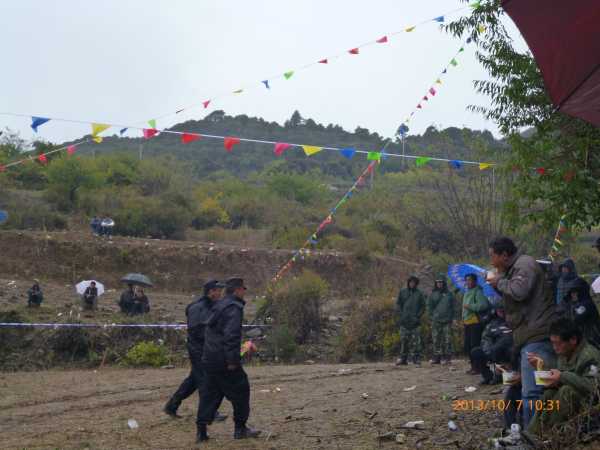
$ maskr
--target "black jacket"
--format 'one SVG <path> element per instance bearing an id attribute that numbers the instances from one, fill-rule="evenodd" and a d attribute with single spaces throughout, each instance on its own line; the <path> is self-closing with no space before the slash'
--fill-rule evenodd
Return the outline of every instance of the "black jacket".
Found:
<path id="1" fill-rule="evenodd" d="M 93 300 L 98 297 L 98 291 L 97 287 L 88 286 L 85 291 L 84 294 L 84 298 L 87 300 Z"/>
<path id="2" fill-rule="evenodd" d="M 584 279 L 580 279 L 573 284 L 566 294 L 563 302 L 560 306 L 559 311 L 562 316 L 574 321 L 577 326 L 582 329 L 585 338 L 590 343 L 600 349 L 600 317 L 596 306 L 590 295 L 590 288 L 588 283 Z M 577 302 L 569 299 L 571 292 L 577 292 L 578 296 Z"/>
<path id="3" fill-rule="evenodd" d="M 203 296 L 198 299 L 187 306 L 186 313 L 188 329 L 187 345 L 191 356 L 201 358 L 202 356 L 205 338 L 205 323 L 209 318 L 212 310 L 214 306 L 214 302 L 207 296 Z"/>
<path id="4" fill-rule="evenodd" d="M 491 361 L 499 363 L 502 362 L 510 362 L 511 351 L 513 344 L 512 330 L 508 326 L 505 320 L 498 316 L 494 315 L 483 331 L 481 342 L 481 348 Z"/>
<path id="5" fill-rule="evenodd" d="M 203 355 L 202 362 L 207 370 L 225 370 L 228 364 L 238 365 L 242 362 L 240 356 L 242 333 L 243 313 L 245 301 L 233 295 L 228 295 L 215 305 L 207 322 Z"/>

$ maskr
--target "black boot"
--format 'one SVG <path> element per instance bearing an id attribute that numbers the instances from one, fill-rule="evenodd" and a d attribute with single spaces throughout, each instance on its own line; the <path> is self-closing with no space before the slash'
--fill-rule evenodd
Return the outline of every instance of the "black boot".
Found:
<path id="1" fill-rule="evenodd" d="M 441 364 L 441 356 L 439 355 L 434 355 L 432 359 L 431 364 Z"/>
<path id="2" fill-rule="evenodd" d="M 422 366 L 421 365 L 420 358 L 418 355 L 414 355 L 413 358 L 413 364 L 418 367 Z"/>
<path id="3" fill-rule="evenodd" d="M 236 439 L 257 438 L 261 433 L 261 431 L 250 428 L 244 425 L 245 426 L 236 426 L 234 432 L 234 439 Z"/>
<path id="4" fill-rule="evenodd" d="M 395 364 L 398 365 L 407 365 L 408 363 L 408 358 L 406 355 L 402 355 L 401 358 L 398 358 Z"/>
<path id="5" fill-rule="evenodd" d="M 168 415 L 173 418 L 180 418 L 182 417 L 177 414 L 177 410 L 179 405 L 176 405 L 172 398 L 166 403 L 166 404 L 163 409 L 164 412 Z"/>
<path id="6" fill-rule="evenodd" d="M 196 443 L 199 443 L 204 442 L 209 440 L 209 437 L 207 433 L 207 425 L 205 424 L 200 424 L 198 425 L 197 426 L 197 436 Z"/>

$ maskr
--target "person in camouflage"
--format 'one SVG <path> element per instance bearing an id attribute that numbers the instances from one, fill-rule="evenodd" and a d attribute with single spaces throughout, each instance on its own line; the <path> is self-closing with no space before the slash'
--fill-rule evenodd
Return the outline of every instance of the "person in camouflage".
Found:
<path id="1" fill-rule="evenodd" d="M 446 277 L 442 274 L 438 274 L 435 281 L 435 286 L 427 302 L 429 316 L 431 320 L 431 324 L 433 347 L 433 355 L 432 364 L 449 364 L 452 352 L 452 324 L 455 312 L 455 299 L 452 293 L 448 290 L 447 286 Z"/>
<path id="2" fill-rule="evenodd" d="M 558 356 L 557 368 L 550 370 L 550 377 L 545 380 L 549 383 L 546 387 L 540 404 L 542 408 L 535 408 L 537 412 L 528 426 L 527 432 L 541 437 L 555 426 L 559 426 L 578 414 L 584 408 L 597 401 L 598 385 L 598 374 L 600 366 L 600 351 L 590 344 L 584 339 L 581 328 L 571 320 L 562 317 L 550 326 L 550 339 L 555 352 Z M 536 368 L 540 357 L 533 353 L 529 353 L 528 362 Z"/>
<path id="3" fill-rule="evenodd" d="M 406 365 L 408 362 L 409 351 L 412 356 L 412 360 L 415 365 L 420 366 L 420 359 L 422 348 L 422 344 L 420 331 L 421 319 L 425 309 L 425 301 L 423 293 L 418 289 L 419 279 L 412 275 L 408 280 L 407 287 L 401 290 L 398 296 L 396 304 L 396 313 L 401 335 L 401 357 L 396 361 L 396 365 Z"/>

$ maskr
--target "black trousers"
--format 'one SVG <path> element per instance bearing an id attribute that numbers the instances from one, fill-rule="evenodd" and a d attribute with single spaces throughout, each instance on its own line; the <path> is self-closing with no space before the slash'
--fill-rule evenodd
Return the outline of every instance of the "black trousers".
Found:
<path id="1" fill-rule="evenodd" d="M 464 350 L 465 354 L 469 356 L 471 363 L 472 369 L 477 369 L 474 365 L 474 361 L 472 357 L 471 352 L 474 348 L 480 346 L 481 341 L 481 337 L 483 329 L 480 323 L 475 324 L 467 325 L 464 326 Z"/>
<path id="2" fill-rule="evenodd" d="M 493 380 L 494 375 L 487 364 L 488 362 L 492 361 L 491 356 L 485 353 L 481 347 L 475 347 L 471 352 L 470 356 L 471 358 L 473 368 L 481 373 L 483 379 L 488 382 Z"/>
<path id="3" fill-rule="evenodd" d="M 168 403 L 168 408 L 175 411 L 179 408 L 180 404 L 198 390 L 199 392 L 199 397 L 205 382 L 205 373 L 201 363 L 201 355 L 196 355 L 191 352 L 189 354 L 192 368 L 189 375 L 183 381 L 177 390 L 172 396 Z"/>
<path id="4" fill-rule="evenodd" d="M 233 409 L 233 417 L 236 428 L 245 426 L 250 413 L 250 387 L 247 375 L 241 366 L 234 370 L 218 370 L 220 371 L 209 370 L 205 371 L 205 382 L 200 395 L 200 401 L 197 420 L 197 425 L 206 424 L 211 424 L 215 413 L 223 399 L 226 398 L 232 403 Z"/>
<path id="5" fill-rule="evenodd" d="M 504 398 L 506 406 L 507 406 L 504 411 L 504 425 L 506 429 L 510 429 L 511 424 L 516 423 L 520 424 L 522 427 L 522 408 L 519 408 L 517 401 L 522 399 L 521 390 L 521 384 L 509 386 L 505 392 Z"/>

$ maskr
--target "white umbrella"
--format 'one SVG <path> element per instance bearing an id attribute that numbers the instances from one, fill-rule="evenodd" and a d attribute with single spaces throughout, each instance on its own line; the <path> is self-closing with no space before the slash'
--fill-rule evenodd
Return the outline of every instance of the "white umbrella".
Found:
<path id="1" fill-rule="evenodd" d="M 600 277 L 598 277 L 591 285 L 593 292 L 597 294 L 600 293 Z"/>
<path id="2" fill-rule="evenodd" d="M 85 291 L 90 285 L 93 281 L 94 283 L 95 281 L 98 294 L 98 296 L 100 296 L 104 293 L 105 289 L 103 284 L 95 280 L 85 280 L 83 281 L 82 281 L 76 285 L 76 290 L 79 295 L 83 295 Z"/>

